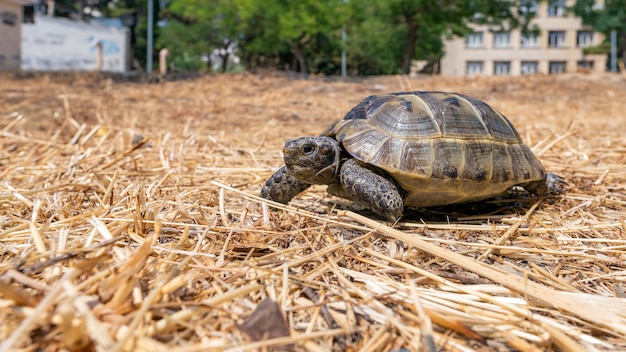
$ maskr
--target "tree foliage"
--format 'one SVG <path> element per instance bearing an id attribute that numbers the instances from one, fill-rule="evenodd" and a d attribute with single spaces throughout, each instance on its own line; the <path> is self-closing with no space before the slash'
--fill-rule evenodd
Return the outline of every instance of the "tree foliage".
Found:
<path id="1" fill-rule="evenodd" d="M 505 2 L 497 0 L 382 0 L 359 1 L 333 0 L 278 0 L 274 1 L 256 0 L 170 0 L 163 14 L 169 21 L 162 29 L 161 45 L 168 46 L 176 60 L 208 53 L 236 42 L 238 46 L 238 54 L 242 57 L 247 69 L 253 70 L 265 67 L 273 67 L 301 72 L 305 75 L 312 73 L 336 74 L 340 71 L 341 51 L 346 50 L 348 54 L 349 70 L 352 74 L 376 74 L 409 73 L 411 62 L 416 59 L 436 61 L 443 55 L 443 38 L 468 33 L 470 22 L 515 26 L 520 23 L 510 5 L 515 2 Z M 347 32 L 347 41 L 342 40 L 342 29 Z"/>
<path id="2" fill-rule="evenodd" d="M 207 57 L 216 50 L 221 59 L 221 67 L 226 71 L 228 59 L 237 43 L 238 36 L 242 28 L 242 20 L 235 2 L 224 0 L 175 0 L 170 2 L 168 7 L 162 11 L 162 16 L 166 21 L 162 29 L 162 34 L 157 44 L 168 48 L 173 54 L 176 67 L 186 69 L 199 68 L 205 64 L 200 60 L 201 56 Z"/>
<path id="3" fill-rule="evenodd" d="M 516 9 L 524 1 L 506 0 L 299 0 L 166 0 L 154 3 L 165 4 L 160 11 L 156 50 L 166 46 L 177 69 L 192 70 L 202 69 L 206 64 L 201 58 L 220 56 L 219 60 L 208 65 L 218 64 L 225 71 L 228 61 L 235 49 L 247 69 L 254 70 L 268 67 L 296 71 L 304 75 L 311 73 L 339 74 L 342 50 L 347 53 L 349 74 L 357 75 L 409 73 L 412 60 L 436 62 L 444 55 L 443 39 L 469 32 L 471 23 L 484 24 L 494 28 L 507 29 L 527 25 L 533 16 L 521 16 Z M 137 6 L 140 20 L 137 29 L 136 55 L 142 57 L 141 50 L 145 50 L 145 8 L 146 0 L 59 0 L 68 2 L 91 1 L 103 6 L 108 13 L 122 13 L 132 6 Z M 348 39 L 341 39 L 344 30 Z"/>
<path id="4" fill-rule="evenodd" d="M 340 50 L 340 31 L 347 15 L 345 4 L 342 0 L 302 0 L 298 1 L 280 0 L 269 2 L 258 0 L 236 0 L 241 4 L 242 16 L 246 24 L 242 33 L 241 44 L 249 69 L 267 62 L 274 62 L 281 66 L 296 70 L 306 75 L 310 71 L 317 72 L 324 71 L 331 60 L 323 58 L 331 58 L 333 53 L 337 54 Z"/>
<path id="5" fill-rule="evenodd" d="M 353 23 L 350 33 L 351 42 L 350 49 L 357 56 L 358 68 L 363 67 L 366 74 L 377 73 L 409 73 L 412 61 L 417 59 L 437 62 L 444 54 L 443 40 L 453 36 L 464 35 L 470 31 L 469 23 L 489 25 L 495 28 L 508 29 L 528 24 L 531 16 L 520 16 L 515 10 L 519 1 L 473 0 L 442 0 L 438 1 L 422 0 L 361 0 L 352 3 L 351 12 Z"/>
<path id="6" fill-rule="evenodd" d="M 578 16 L 582 18 L 583 23 L 591 27 L 596 31 L 603 33 L 606 41 L 610 40 L 610 32 L 616 30 L 618 42 L 618 50 L 622 59 L 626 64 L 626 0 L 606 0 L 601 4 L 594 0 L 577 0 L 572 8 L 573 12 Z"/>

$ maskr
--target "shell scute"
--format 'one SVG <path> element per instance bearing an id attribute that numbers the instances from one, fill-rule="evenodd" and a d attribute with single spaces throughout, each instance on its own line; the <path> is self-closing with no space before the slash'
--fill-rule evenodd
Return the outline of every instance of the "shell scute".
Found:
<path id="1" fill-rule="evenodd" d="M 380 99 L 385 100 L 385 104 L 372 104 L 366 111 L 368 116 L 367 123 L 378 128 L 380 132 L 398 138 L 412 138 L 416 136 L 420 136 L 420 138 L 440 138 L 442 135 L 439 125 L 432 114 L 432 110 L 419 99 L 419 97 L 407 95 L 399 97 L 395 96 L 389 96 L 389 99 Z"/>
<path id="2" fill-rule="evenodd" d="M 423 95 L 422 98 L 428 103 L 439 126 L 442 132 L 443 136 L 451 138 L 477 139 L 482 138 L 490 138 L 489 132 L 483 121 L 481 116 L 473 105 L 472 100 L 462 96 L 448 93 L 435 93 L 431 95 Z"/>
<path id="3" fill-rule="evenodd" d="M 513 169 L 511 155 L 509 152 L 508 145 L 504 144 L 492 144 L 493 155 L 493 159 L 491 183 L 505 183 L 513 181 Z"/>
<path id="4" fill-rule="evenodd" d="M 434 142 L 434 159 L 433 172 L 432 177 L 440 179 L 457 179 L 460 174 L 459 170 L 464 163 L 464 151 L 463 144 L 453 140 L 441 139 Z"/>
<path id="5" fill-rule="evenodd" d="M 517 183 L 518 182 L 530 181 L 532 174 L 532 166 L 528 161 L 521 145 L 509 145 L 509 152 L 511 156 L 514 179 Z"/>
<path id="6" fill-rule="evenodd" d="M 344 118 L 344 120 L 359 120 L 368 119 L 372 112 L 375 111 L 383 105 L 387 103 L 387 101 L 393 98 L 393 96 L 379 96 L 373 95 L 366 98 L 353 108 Z"/>
<path id="7" fill-rule="evenodd" d="M 399 166 L 398 170 L 409 170 L 416 173 L 421 176 L 427 178 L 432 176 L 435 156 L 433 146 L 433 140 L 408 140 L 403 143 L 402 147 L 400 168 Z"/>
<path id="8" fill-rule="evenodd" d="M 484 181 L 491 179 L 493 170 L 493 145 L 490 143 L 483 143 L 476 141 L 468 141 L 465 146 L 465 162 L 463 170 L 463 178 L 468 179 L 474 179 L 477 181 Z"/>
<path id="9" fill-rule="evenodd" d="M 477 112 L 482 118 L 482 120 L 491 136 L 497 140 L 509 143 L 522 143 L 521 138 L 516 130 L 507 118 L 499 112 L 484 102 L 473 98 L 469 98 Z"/>

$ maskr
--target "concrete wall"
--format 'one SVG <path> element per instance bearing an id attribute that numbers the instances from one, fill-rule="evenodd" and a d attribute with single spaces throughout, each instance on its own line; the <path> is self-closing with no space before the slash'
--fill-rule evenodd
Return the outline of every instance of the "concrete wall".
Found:
<path id="1" fill-rule="evenodd" d="M 20 52 L 21 30 L 23 18 L 23 6 L 31 2 L 15 0 L 0 0 L 0 70 L 15 69 L 19 69 L 20 65 Z"/>
<path id="2" fill-rule="evenodd" d="M 111 72 L 124 72 L 128 70 L 128 55 L 130 55 L 130 36 L 129 29 L 106 26 L 100 24 L 77 22 L 62 18 L 54 18 L 43 16 L 36 16 L 34 24 L 24 24 L 22 31 L 22 61 L 21 68 L 25 70 L 57 71 L 72 70 L 99 70 Z"/>

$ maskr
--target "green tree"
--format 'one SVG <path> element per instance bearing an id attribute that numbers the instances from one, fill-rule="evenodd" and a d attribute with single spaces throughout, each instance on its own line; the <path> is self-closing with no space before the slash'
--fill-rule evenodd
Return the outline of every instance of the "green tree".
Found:
<path id="1" fill-rule="evenodd" d="M 309 70 L 305 53 L 306 47 L 312 45 L 315 40 L 330 36 L 341 28 L 341 23 L 337 21 L 340 17 L 336 12 L 344 2 L 335 0 L 325 1 L 314 0 L 294 1 L 286 0 L 283 4 L 278 21 L 279 26 L 278 30 L 282 37 L 281 40 L 285 41 L 298 64 L 300 72 L 306 75 Z"/>
<path id="2" fill-rule="evenodd" d="M 205 35 L 210 29 L 208 25 L 199 23 L 191 24 L 187 24 L 181 21 L 173 19 L 168 21 L 166 25 L 162 28 L 160 37 L 156 44 L 157 48 L 167 48 L 170 53 L 170 59 L 176 69 L 184 71 L 200 71 L 206 68 L 207 64 L 202 60 L 202 56 L 208 54 L 212 48 L 206 40 Z"/>
<path id="3" fill-rule="evenodd" d="M 262 0 L 238 0 L 241 5 L 242 15 L 247 25 L 242 34 L 242 47 L 251 56 L 257 55 L 275 57 L 281 64 L 288 52 L 293 58 L 292 69 L 305 75 L 309 73 L 311 63 L 326 65 L 314 54 L 331 48 L 338 48 L 337 42 L 340 37 L 341 26 L 346 20 L 345 2 L 341 0 L 328 0 L 324 1 L 312 0 L 291 1 L 287 0 L 268 1 Z"/>
<path id="4" fill-rule="evenodd" d="M 236 2 L 227 0 L 172 0 L 162 12 L 162 18 L 166 20 L 166 24 L 162 28 L 162 36 L 158 43 L 159 46 L 168 48 L 177 67 L 184 69 L 197 69 L 203 66 L 200 57 L 204 55 L 209 56 L 215 49 L 219 49 L 221 59 L 220 66 L 222 71 L 226 71 L 228 61 L 241 29 L 242 23 Z"/>
<path id="5" fill-rule="evenodd" d="M 437 2 L 425 0 L 362 0 L 350 2 L 350 12 L 348 30 L 348 52 L 350 71 L 362 74 L 384 74 L 409 73 L 412 60 L 426 60 L 435 66 L 444 54 L 444 40 L 456 36 L 464 35 L 471 31 L 469 25 L 473 23 L 487 25 L 495 30 L 506 30 L 522 26 L 526 28 L 534 15 L 522 15 L 515 10 L 522 1 L 475 0 L 442 0 Z"/>
<path id="6" fill-rule="evenodd" d="M 387 2 L 390 9 L 391 20 L 395 23 L 402 23 L 405 38 L 402 44 L 403 49 L 401 63 L 401 72 L 407 75 L 410 71 L 411 63 L 414 58 L 419 58 L 423 53 L 415 52 L 419 42 L 430 39 L 429 36 L 434 36 L 440 39 L 444 35 L 447 27 L 455 26 L 463 21 L 463 1 L 447 0 L 438 1 L 418 0 L 393 0 Z"/>
<path id="7" fill-rule="evenodd" d="M 610 35 L 611 31 L 616 31 L 618 42 L 618 50 L 624 63 L 626 63 L 626 0 L 605 0 L 603 4 L 593 0 L 577 0 L 572 8 L 573 12 L 578 16 L 582 18 L 583 24 L 591 27 L 595 30 L 604 34 L 606 42 L 610 40 Z"/>
<path id="8" fill-rule="evenodd" d="M 168 22 L 162 29 L 161 43 L 169 47 L 176 63 L 182 57 L 189 68 L 195 67 L 194 58 L 210 53 L 217 48 L 226 49 L 236 43 L 239 56 L 243 57 L 247 70 L 267 66 L 282 69 L 287 68 L 304 74 L 313 73 L 335 74 L 339 72 L 342 48 L 348 51 L 349 71 L 354 74 L 371 74 L 408 73 L 412 60 L 419 59 L 437 62 L 443 54 L 443 39 L 458 35 L 462 35 L 470 31 L 469 23 L 485 24 L 493 28 L 511 28 L 527 25 L 533 16 L 522 16 L 515 10 L 522 1 L 480 0 L 442 0 L 437 2 L 429 0 L 295 0 L 171 0 L 162 15 Z M 342 27 L 346 29 L 349 38 L 345 43 L 341 38 Z M 221 50 L 225 55 L 222 59 L 227 61 L 229 50 Z"/>
<path id="9" fill-rule="evenodd" d="M 532 16 L 519 16 L 516 10 L 521 1 L 479 0 L 442 0 L 438 1 L 422 0 L 390 0 L 384 1 L 389 8 L 389 23 L 402 24 L 405 37 L 402 44 L 403 49 L 401 65 L 401 72 L 409 74 L 412 59 L 429 59 L 442 56 L 443 44 L 442 39 L 457 35 L 464 35 L 470 31 L 469 24 L 473 23 L 489 25 L 495 28 L 513 28 L 527 24 Z"/>
<path id="10" fill-rule="evenodd" d="M 281 35 L 278 24 L 281 8 L 279 3 L 274 1 L 268 1 L 267 4 L 261 0 L 232 0 L 237 2 L 241 9 L 241 15 L 245 24 L 242 28 L 239 46 L 247 69 L 254 70 L 258 67 L 267 66 L 281 66 L 278 58 L 281 52 L 288 51 L 288 46 L 281 39 Z"/>
<path id="11" fill-rule="evenodd" d="M 369 0 L 361 2 L 353 1 L 349 3 L 349 11 L 350 15 L 346 25 L 347 41 L 345 48 L 347 52 L 348 72 L 353 75 L 378 74 L 394 74 L 399 72 L 398 64 L 401 59 L 403 35 L 398 24 L 390 22 L 391 14 L 384 1 Z"/>
<path id="12" fill-rule="evenodd" d="M 191 58 L 209 54 L 216 48 L 222 53 L 222 70 L 226 69 L 226 63 L 232 47 L 236 45 L 239 49 L 237 54 L 243 56 L 249 69 L 267 62 L 272 66 L 281 67 L 289 66 L 305 75 L 312 70 L 329 72 L 334 70 L 333 61 L 322 57 L 333 58 L 333 53 L 339 53 L 338 40 L 340 34 L 343 0 L 329 0 L 325 1 L 309 0 L 292 1 L 286 0 L 269 1 L 261 0 L 171 0 L 162 15 L 168 22 L 162 29 L 162 36 L 160 44 L 169 47 L 174 60 L 179 66 L 182 59 L 189 67 L 196 64 L 180 57 Z"/>
<path id="13" fill-rule="evenodd" d="M 117 17 L 130 16 L 135 19 L 135 25 L 131 28 L 131 50 L 133 50 L 133 57 L 138 60 L 140 66 L 145 67 L 147 60 L 147 18 L 148 0 L 123 0 L 119 1 L 107 0 L 98 1 L 98 9 L 102 12 L 105 17 Z M 158 25 L 157 26 L 159 10 L 158 6 L 159 2 L 154 0 L 153 13 L 153 39 L 155 42 L 158 40 L 160 33 Z M 152 52 L 153 59 L 157 58 L 156 52 Z"/>

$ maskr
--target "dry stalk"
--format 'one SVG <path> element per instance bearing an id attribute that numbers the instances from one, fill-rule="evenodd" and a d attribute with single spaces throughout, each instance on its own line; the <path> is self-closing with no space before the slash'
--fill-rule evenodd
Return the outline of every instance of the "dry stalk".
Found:
<path id="1" fill-rule="evenodd" d="M 625 256 L 626 242 L 626 144 L 623 133 L 626 86 L 620 75 L 575 75 L 461 79 L 438 77 L 413 79 L 403 76 L 366 78 L 359 82 L 328 82 L 318 79 L 290 80 L 277 74 L 213 75 L 152 85 L 125 82 L 93 74 L 34 74 L 24 78 L 0 72 L 0 333 L 1 349 L 198 351 L 273 350 L 289 344 L 296 351 L 433 349 L 459 351 L 489 351 L 498 348 L 524 350 L 626 350 Z M 390 227 L 343 210 L 352 203 L 327 196 L 323 186 L 310 188 L 287 206 L 258 198 L 260 186 L 282 162 L 280 151 L 286 138 L 317 134 L 362 99 L 381 90 L 388 92 L 413 89 L 454 91 L 482 98 L 507 115 L 550 172 L 562 175 L 569 183 L 567 196 L 535 204 L 521 193 L 518 204 L 506 199 L 493 202 L 498 209 L 490 213 L 438 214 L 429 210 Z M 278 301 L 291 336 L 254 342 L 236 327 L 268 297 Z"/>

